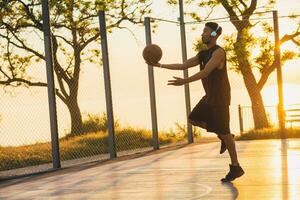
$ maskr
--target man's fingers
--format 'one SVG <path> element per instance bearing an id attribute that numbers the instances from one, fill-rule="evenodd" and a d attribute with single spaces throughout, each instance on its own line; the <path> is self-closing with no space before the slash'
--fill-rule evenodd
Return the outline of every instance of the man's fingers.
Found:
<path id="1" fill-rule="evenodd" d="M 168 85 L 179 86 L 181 84 L 171 83 L 166 84 Z"/>
<path id="2" fill-rule="evenodd" d="M 172 83 L 178 82 L 175 80 L 170 80 L 167 82 Z"/>
<path id="3" fill-rule="evenodd" d="M 145 62 L 149 65 L 154 65 L 156 63 L 152 63 L 147 61 Z"/>
<path id="4" fill-rule="evenodd" d="M 146 60 L 146 62 L 148 65 L 157 66 L 159 65 L 159 63 L 155 63 L 147 62 Z"/>
<path id="5" fill-rule="evenodd" d="M 178 77 L 173 76 L 173 78 L 177 80 L 177 79 L 181 79 L 182 78 Z"/>

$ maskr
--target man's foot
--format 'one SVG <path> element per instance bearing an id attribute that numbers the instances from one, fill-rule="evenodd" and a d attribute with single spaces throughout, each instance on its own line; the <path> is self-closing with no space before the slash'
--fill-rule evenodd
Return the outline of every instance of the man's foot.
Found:
<path id="1" fill-rule="evenodd" d="M 230 165 L 229 164 L 230 169 L 229 173 L 224 177 L 226 178 L 222 178 L 221 181 L 224 182 L 229 182 L 234 180 L 239 177 L 240 177 L 245 173 L 241 166 L 237 165 L 238 166 Z"/>
<path id="2" fill-rule="evenodd" d="M 218 137 L 221 141 L 220 154 L 223 154 L 226 150 L 227 149 L 226 145 L 222 139 L 218 136 Z M 231 134 L 233 138 L 234 138 L 234 134 Z"/>

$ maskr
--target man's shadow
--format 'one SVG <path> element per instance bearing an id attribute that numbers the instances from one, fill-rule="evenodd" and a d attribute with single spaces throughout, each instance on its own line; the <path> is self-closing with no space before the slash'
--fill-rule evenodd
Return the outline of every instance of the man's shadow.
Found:
<path id="1" fill-rule="evenodd" d="M 226 187 L 230 190 L 232 195 L 231 198 L 232 200 L 236 200 L 239 194 L 238 189 L 232 184 L 234 183 L 229 182 L 225 182 L 227 183 L 222 183 L 221 182 L 222 186 Z"/>

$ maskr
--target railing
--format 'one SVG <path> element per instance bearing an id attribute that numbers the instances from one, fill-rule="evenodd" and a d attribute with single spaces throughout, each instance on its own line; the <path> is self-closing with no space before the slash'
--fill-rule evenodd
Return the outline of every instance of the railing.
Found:
<path id="1" fill-rule="evenodd" d="M 243 106 L 239 105 L 238 108 L 239 118 L 239 122 L 240 132 L 241 134 L 247 131 L 255 128 L 253 117 L 252 107 L 250 106 Z M 292 105 L 288 105 L 286 109 L 285 107 L 284 113 L 285 111 L 285 125 L 291 125 L 288 127 L 292 127 L 299 126 L 300 122 L 300 104 L 294 104 Z M 278 128 L 279 126 L 278 113 L 277 106 L 273 105 L 274 106 L 265 106 L 265 109 L 268 121 L 270 126 L 273 127 Z"/>

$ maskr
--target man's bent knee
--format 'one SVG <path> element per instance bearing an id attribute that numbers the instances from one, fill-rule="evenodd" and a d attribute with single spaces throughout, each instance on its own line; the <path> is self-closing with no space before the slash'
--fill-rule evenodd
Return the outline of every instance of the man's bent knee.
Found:
<path id="1" fill-rule="evenodd" d="M 189 123 L 195 126 L 200 126 L 198 127 L 206 129 L 206 123 L 205 122 L 201 122 L 200 124 L 200 122 L 196 122 L 192 120 L 189 119 Z"/>
<path id="2" fill-rule="evenodd" d="M 218 134 L 218 137 L 221 139 L 232 138 L 233 140 L 234 136 L 233 134 Z"/>

